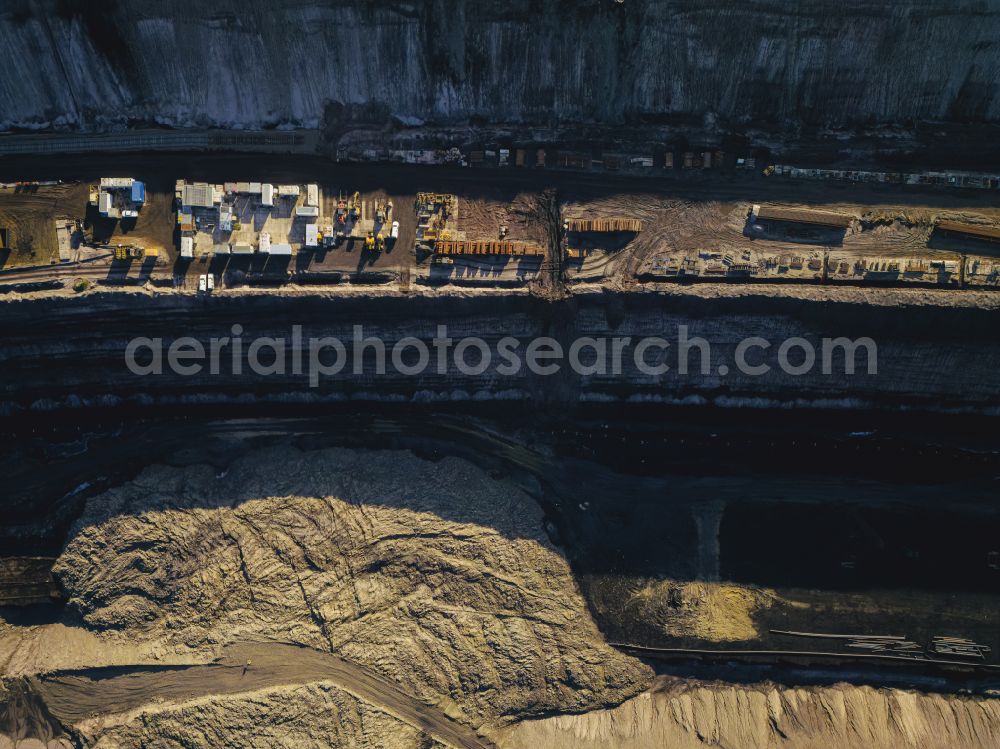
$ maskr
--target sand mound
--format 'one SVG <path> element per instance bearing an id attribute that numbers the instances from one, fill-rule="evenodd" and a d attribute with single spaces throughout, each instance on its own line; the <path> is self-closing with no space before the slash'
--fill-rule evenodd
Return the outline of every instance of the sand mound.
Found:
<path id="1" fill-rule="evenodd" d="M 775 594 L 770 591 L 714 582 L 682 582 L 666 580 L 649 583 L 630 597 L 627 605 L 640 620 L 651 622 L 666 635 L 673 637 L 689 637 L 716 642 L 731 642 L 756 639 L 759 633 L 752 619 L 753 612 L 774 602 Z"/>
<path id="2" fill-rule="evenodd" d="M 288 641 L 330 651 L 376 671 L 431 703 L 450 699 L 467 724 L 491 723 L 554 710 L 584 710 L 620 702 L 647 686 L 650 672 L 640 663 L 606 646 L 588 613 L 566 561 L 543 534 L 541 508 L 521 490 L 455 458 L 431 464 L 404 452 L 316 451 L 279 448 L 251 453 L 218 477 L 208 466 L 149 468 L 133 482 L 90 500 L 54 570 L 69 595 L 69 604 L 90 628 L 108 631 L 107 637 L 164 642 L 180 651 L 192 648 L 210 655 L 227 643 L 265 639 Z"/>
<path id="3" fill-rule="evenodd" d="M 522 723 L 510 729 L 499 743 L 502 748 L 543 747 L 550 749 L 595 749 L 612 746 L 618 749 L 700 749 L 711 746 L 733 749 L 770 749 L 782 746 L 797 749 L 884 749 L 888 748 L 951 749 L 997 746 L 1000 741 L 1000 700 L 919 694 L 902 690 L 838 685 L 829 687 L 789 688 L 766 684 L 743 686 L 693 682 L 659 678 L 653 689 L 614 709 L 573 716 L 561 716 Z"/>

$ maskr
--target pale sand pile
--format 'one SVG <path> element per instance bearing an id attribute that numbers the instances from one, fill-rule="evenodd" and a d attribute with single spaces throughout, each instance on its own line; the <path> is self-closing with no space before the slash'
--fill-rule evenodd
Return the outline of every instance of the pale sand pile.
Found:
<path id="1" fill-rule="evenodd" d="M 227 643 L 265 639 L 293 642 L 332 652 L 370 668 L 430 703 L 452 699 L 466 723 L 476 726 L 557 710 L 585 710 L 618 703 L 649 684 L 649 668 L 607 646 L 591 619 L 565 559 L 545 537 L 540 507 L 518 488 L 455 458 L 432 464 L 405 452 L 330 450 L 303 452 L 290 447 L 258 451 L 236 461 L 221 478 L 209 466 L 147 468 L 135 481 L 90 500 L 54 570 L 69 594 L 69 609 L 80 614 L 89 629 L 107 631 L 104 637 L 138 648 L 146 642 L 189 659 L 192 650 L 210 657 Z"/>
<path id="2" fill-rule="evenodd" d="M 505 730 L 498 743 L 503 749 L 602 749 L 609 746 L 618 749 L 700 749 L 713 746 L 722 749 L 898 749 L 948 749 L 997 747 L 1000 743 L 1000 699 L 971 698 L 838 684 L 830 687 L 788 688 L 771 684 L 739 685 L 691 682 L 659 677 L 652 689 L 618 707 L 582 715 L 555 717 L 524 722 Z"/>
<path id="3" fill-rule="evenodd" d="M 673 637 L 688 637 L 717 642 L 731 642 L 752 640 L 760 635 L 752 616 L 756 610 L 770 606 L 778 599 L 774 591 L 724 583 L 664 580 L 650 582 L 634 593 L 626 603 L 626 608 L 634 619 L 652 624 L 665 635 Z"/>

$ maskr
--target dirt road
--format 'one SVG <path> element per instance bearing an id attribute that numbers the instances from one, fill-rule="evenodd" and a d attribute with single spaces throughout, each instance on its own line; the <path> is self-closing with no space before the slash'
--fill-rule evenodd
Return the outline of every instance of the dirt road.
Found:
<path id="1" fill-rule="evenodd" d="M 33 678 L 32 686 L 53 716 L 67 726 L 76 725 L 93 717 L 131 711 L 153 702 L 180 702 L 208 695 L 232 694 L 279 686 L 324 681 L 331 682 L 357 698 L 378 708 L 449 746 L 458 749 L 487 749 L 494 744 L 434 708 L 404 693 L 394 684 L 353 663 L 334 655 L 297 646 L 277 643 L 249 643 L 230 647 L 217 662 L 205 665 L 155 668 L 141 667 L 123 673 L 121 669 L 83 671 Z"/>

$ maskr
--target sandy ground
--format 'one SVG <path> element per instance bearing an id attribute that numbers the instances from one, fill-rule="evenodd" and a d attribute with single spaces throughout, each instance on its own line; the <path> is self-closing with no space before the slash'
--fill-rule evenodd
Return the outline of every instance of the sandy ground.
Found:
<path id="1" fill-rule="evenodd" d="M 933 229 L 936 219 L 995 225 L 1000 221 L 1000 208 L 970 200 L 963 206 L 960 192 L 957 205 L 935 205 L 934 201 L 907 203 L 861 203 L 832 200 L 811 202 L 780 201 L 768 204 L 794 208 L 807 207 L 855 216 L 856 224 L 845 232 L 773 226 L 759 232 L 746 221 L 752 206 L 752 201 L 685 200 L 639 191 L 593 199 L 574 199 L 568 194 L 563 205 L 563 215 L 575 218 L 637 218 L 643 220 L 643 230 L 632 239 L 593 234 L 574 239 L 573 244 L 589 247 L 588 257 L 571 263 L 567 273 L 569 280 L 594 279 L 628 280 L 637 273 L 648 272 L 656 259 L 673 260 L 677 266 L 686 258 L 725 257 L 752 259 L 760 263 L 788 261 L 797 257 L 804 261 L 800 273 L 786 267 L 774 277 L 813 279 L 821 276 L 817 269 L 809 270 L 807 260 L 829 254 L 835 272 L 841 262 L 849 263 L 850 271 L 838 274 L 846 279 L 855 273 L 854 263 L 865 258 L 869 267 L 879 259 L 900 260 L 900 271 L 906 270 L 907 260 L 958 260 L 963 253 L 974 256 L 984 265 L 1000 267 L 1000 248 L 991 243 L 971 241 L 940 234 Z M 919 280 L 932 280 L 929 264 L 925 263 L 927 274 Z"/>
<path id="2" fill-rule="evenodd" d="M 550 749 L 592 749 L 613 746 L 619 749 L 652 749 L 656 747 L 695 749 L 710 746 L 756 749 L 792 748 L 799 749 L 884 749 L 889 746 L 928 749 L 987 748 L 1000 742 L 1000 700 L 993 698 L 966 698 L 840 684 L 826 687 L 789 687 L 766 683 L 739 685 L 691 681 L 660 677 L 651 690 L 618 707 L 577 716 L 560 716 L 521 723 L 509 729 L 498 743 L 504 748 L 543 747 Z"/>
<path id="3" fill-rule="evenodd" d="M 329 683 L 448 746 L 460 749 L 484 749 L 492 744 L 467 727 L 408 695 L 391 682 L 338 656 L 301 647 L 277 644 L 246 644 L 227 648 L 218 660 L 210 664 L 160 670 L 142 670 L 106 677 L 99 672 L 74 674 L 66 673 L 33 679 L 31 683 L 50 711 L 62 724 L 75 726 L 84 735 L 100 735 L 118 723 L 128 723 L 142 707 L 156 703 L 155 711 L 163 711 L 165 703 L 178 704 L 206 696 L 218 696 L 258 691 L 273 687 L 315 683 Z"/>
<path id="4" fill-rule="evenodd" d="M 657 627 L 670 637 L 687 638 L 718 643 L 757 640 L 761 635 L 753 616 L 759 608 L 770 606 L 776 595 L 773 591 L 725 583 L 697 581 L 652 580 L 634 591 L 623 604 L 623 610 L 630 612 L 630 618 L 655 622 Z"/>
<path id="5" fill-rule="evenodd" d="M 82 218 L 86 207 L 88 191 L 87 186 L 79 183 L 25 188 L 0 188 L 0 227 L 8 230 L 10 247 L 0 251 L 0 269 L 31 265 L 45 265 L 59 260 L 56 226 L 56 218 Z"/>
<path id="6" fill-rule="evenodd" d="M 464 232 L 468 240 L 499 240 L 499 226 L 506 226 L 508 231 L 506 239 L 510 241 L 525 241 L 543 244 L 548 240 L 543 222 L 544 218 L 539 209 L 537 193 L 521 192 L 508 201 L 489 198 L 474 198 L 462 200 L 458 223 L 458 230 Z"/>

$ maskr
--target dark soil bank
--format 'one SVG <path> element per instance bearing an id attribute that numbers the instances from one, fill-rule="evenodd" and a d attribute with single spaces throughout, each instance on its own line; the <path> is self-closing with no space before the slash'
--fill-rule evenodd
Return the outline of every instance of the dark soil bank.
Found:
<path id="1" fill-rule="evenodd" d="M 730 406 L 961 409 L 990 414 L 1000 403 L 1000 339 L 994 310 L 966 306 L 970 297 L 902 292 L 802 289 L 785 292 L 751 291 L 724 298 L 709 289 L 675 289 L 662 293 L 593 293 L 551 302 L 517 294 L 414 296 L 384 294 L 275 296 L 105 295 L 15 301 L 4 306 L 5 335 L 0 343 L 0 399 L 8 410 L 86 405 L 144 404 L 175 400 L 402 400 L 406 401 L 509 400 L 563 407 L 585 401 L 649 401 Z M 196 338 L 205 351 L 198 370 L 183 375 L 169 364 L 170 343 L 185 336 Z M 564 356 L 550 375 L 527 366 L 529 341 L 549 336 L 561 346 Z M 162 374 L 139 376 L 126 366 L 125 349 L 138 336 L 155 341 L 136 349 L 136 363 L 152 364 L 151 345 L 162 352 Z M 316 387 L 310 385 L 309 339 L 332 336 L 345 345 L 347 359 L 338 373 L 335 345 L 329 342 L 314 367 Z M 385 344 L 385 375 L 378 370 L 378 344 L 355 357 L 355 325 Z M 870 339 L 874 346 L 858 348 L 852 375 L 843 349 L 822 342 L 824 338 Z M 269 373 L 254 374 L 247 352 L 261 336 L 283 339 L 284 353 L 278 365 L 272 344 L 260 342 L 255 360 Z M 480 346 L 465 347 L 463 372 L 455 360 L 458 341 L 471 335 L 482 339 L 489 351 L 490 365 L 482 369 Z M 516 339 L 515 355 L 521 366 L 504 370 L 500 343 L 507 336 Z M 441 324 L 452 341 L 442 370 L 433 341 Z M 394 345 L 410 336 L 425 342 L 429 361 L 420 369 L 419 346 L 410 340 L 394 362 Z M 577 349 L 575 368 L 568 352 L 579 338 L 606 338 L 604 353 L 588 344 Z M 210 372 L 212 338 L 231 339 L 220 351 L 218 374 Z M 658 336 L 671 345 L 654 344 L 643 351 L 644 373 L 635 360 L 639 341 Z M 622 372 L 616 374 L 613 338 L 628 339 L 619 358 Z M 791 337 L 805 339 L 788 348 L 782 360 L 780 346 Z M 418 374 L 402 375 L 400 366 L 419 368 Z M 759 337 L 754 346 L 739 348 L 748 337 Z M 828 368 L 823 366 L 825 344 L 831 354 Z M 234 357 L 236 337 L 242 340 L 242 352 Z M 300 372 L 293 350 L 303 350 Z M 648 368 L 665 365 L 670 369 L 658 374 Z M 296 343 L 295 326 L 301 326 L 302 343 Z M 809 348 L 816 357 L 807 367 Z"/>

